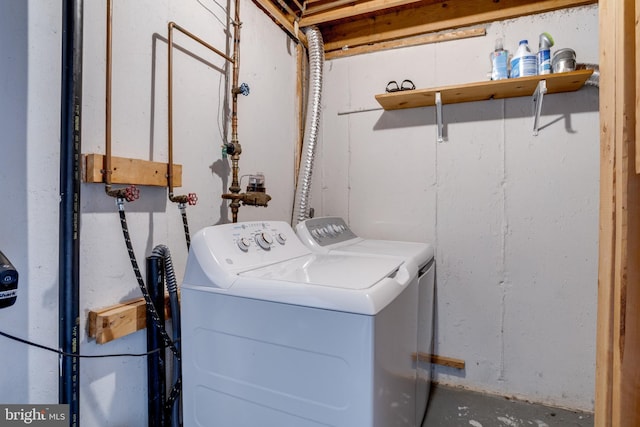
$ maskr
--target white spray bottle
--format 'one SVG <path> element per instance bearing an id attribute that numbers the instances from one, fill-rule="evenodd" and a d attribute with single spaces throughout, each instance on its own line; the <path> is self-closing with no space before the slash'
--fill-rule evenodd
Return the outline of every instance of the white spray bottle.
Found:
<path id="1" fill-rule="evenodd" d="M 539 37 L 539 49 L 537 55 L 537 62 L 538 74 L 542 75 L 552 73 L 552 66 L 551 61 L 550 48 L 554 45 L 554 41 L 552 37 L 549 33 L 543 32 Z"/>

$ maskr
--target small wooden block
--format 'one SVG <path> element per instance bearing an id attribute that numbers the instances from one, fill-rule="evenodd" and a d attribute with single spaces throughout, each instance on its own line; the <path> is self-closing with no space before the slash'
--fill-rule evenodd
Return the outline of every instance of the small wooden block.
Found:
<path id="1" fill-rule="evenodd" d="M 441 356 L 420 352 L 411 354 L 414 361 L 418 361 L 436 364 L 450 367 L 458 369 L 465 369 L 465 362 L 464 360 Z"/>
<path id="2" fill-rule="evenodd" d="M 98 344 L 103 344 L 116 339 L 146 328 L 146 304 L 144 298 L 139 298 L 134 300 L 97 310 L 90 311 L 88 315 L 88 331 L 89 337 L 95 338 Z M 170 318 L 169 300 L 168 296 L 165 296 L 164 312 L 165 320 Z"/>

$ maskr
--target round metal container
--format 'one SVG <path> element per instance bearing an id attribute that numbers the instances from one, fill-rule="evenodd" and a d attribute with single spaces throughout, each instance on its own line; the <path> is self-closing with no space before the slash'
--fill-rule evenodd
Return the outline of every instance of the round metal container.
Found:
<path id="1" fill-rule="evenodd" d="M 574 50 L 569 48 L 564 48 L 556 51 L 553 57 L 552 62 L 552 67 L 553 73 L 560 73 L 564 72 L 575 71 L 576 67 L 576 55 Z"/>

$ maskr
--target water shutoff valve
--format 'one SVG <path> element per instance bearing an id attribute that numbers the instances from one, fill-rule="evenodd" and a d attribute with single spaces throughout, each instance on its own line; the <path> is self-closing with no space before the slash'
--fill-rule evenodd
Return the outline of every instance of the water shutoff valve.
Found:
<path id="1" fill-rule="evenodd" d="M 237 94 L 241 94 L 244 96 L 248 96 L 250 93 L 250 89 L 248 85 L 249 84 L 243 83 L 233 91 Z"/>

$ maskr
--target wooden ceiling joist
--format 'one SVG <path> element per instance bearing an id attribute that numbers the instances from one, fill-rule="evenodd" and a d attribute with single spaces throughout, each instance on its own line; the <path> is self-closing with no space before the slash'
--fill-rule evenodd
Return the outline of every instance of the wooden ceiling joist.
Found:
<path id="1" fill-rule="evenodd" d="M 371 45 L 365 45 L 347 49 L 341 49 L 325 52 L 325 59 L 328 60 L 339 58 L 380 51 L 420 45 L 436 43 L 473 37 L 486 36 L 486 28 L 472 28 L 453 31 L 435 33 L 386 42 L 382 42 Z"/>
<path id="2" fill-rule="evenodd" d="M 413 3 L 418 3 L 422 1 L 418 0 L 375 0 L 355 2 L 352 0 L 339 0 L 339 1 L 308 7 L 305 11 L 303 16 L 300 20 L 301 27 L 337 21 L 398 7 L 405 7 Z"/>
<path id="3" fill-rule="evenodd" d="M 275 3 L 269 0 L 253 0 L 255 4 L 263 10 L 268 15 L 286 32 L 294 39 L 303 43 L 303 45 L 307 46 L 307 40 L 305 34 L 296 26 L 292 17 L 285 14 L 280 9 Z"/>
<path id="4" fill-rule="evenodd" d="M 386 41 L 423 34 L 464 27 L 532 14 L 546 12 L 558 9 L 597 3 L 597 0 L 504 0 L 497 2 L 490 0 L 475 0 L 455 1 L 451 0 L 437 3 L 429 2 L 417 2 L 408 8 L 401 8 L 382 14 L 364 15 L 357 19 L 328 22 L 324 24 L 318 24 L 323 35 L 326 50 L 328 51 Z"/>
<path id="5" fill-rule="evenodd" d="M 300 5 L 300 0 L 253 0 L 281 27 L 296 40 L 301 39 L 306 46 L 304 34 L 299 29 L 313 25 L 319 28 L 323 36 L 325 51 L 329 57 L 339 57 L 402 46 L 401 40 L 409 38 L 423 37 L 445 31 L 456 30 L 481 24 L 522 16 L 597 3 L 599 0 L 307 0 Z"/>

